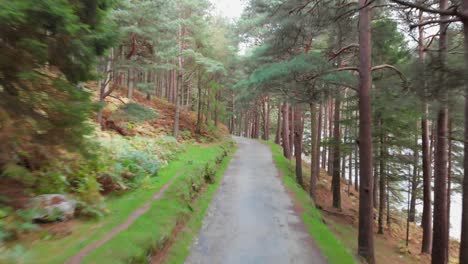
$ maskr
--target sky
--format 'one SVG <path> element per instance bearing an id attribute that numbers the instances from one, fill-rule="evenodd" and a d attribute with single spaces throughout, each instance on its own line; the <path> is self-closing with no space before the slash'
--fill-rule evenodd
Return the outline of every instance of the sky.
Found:
<path id="1" fill-rule="evenodd" d="M 222 16 L 227 17 L 231 19 L 235 19 L 239 18 L 243 10 L 243 5 L 242 0 L 211 0 L 211 1 L 214 5 L 217 13 L 218 11 Z"/>

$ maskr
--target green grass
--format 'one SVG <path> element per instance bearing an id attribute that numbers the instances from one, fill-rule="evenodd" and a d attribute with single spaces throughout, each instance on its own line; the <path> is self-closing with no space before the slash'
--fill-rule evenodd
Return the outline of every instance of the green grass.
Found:
<path id="1" fill-rule="evenodd" d="M 273 158 L 279 170 L 281 170 L 284 175 L 283 180 L 288 189 L 293 192 L 295 200 L 304 210 L 301 216 L 310 234 L 323 254 L 331 264 L 340 264 L 357 263 L 352 253 L 345 247 L 341 241 L 337 239 L 333 233 L 328 228 L 322 220 L 323 218 L 321 214 L 314 205 L 307 192 L 304 191 L 295 181 L 294 167 L 291 161 L 284 158 L 281 147 L 271 142 L 265 142 L 271 147 L 273 154 Z"/>
<path id="2" fill-rule="evenodd" d="M 74 226 L 73 234 L 62 239 L 52 240 L 36 240 L 29 243 L 25 257 L 25 263 L 62 263 L 89 244 L 100 239 L 111 230 L 126 220 L 131 213 L 151 199 L 153 195 L 176 175 L 182 172 L 165 194 L 161 200 L 153 202 L 149 210 L 132 224 L 129 229 L 119 234 L 106 244 L 92 252 L 89 256 L 85 258 L 84 263 L 127 263 L 131 261 L 144 263 L 149 252 L 158 248 L 171 234 L 173 228 L 182 217 L 188 217 L 191 213 L 190 201 L 195 187 L 201 185 L 203 180 L 200 176 L 203 172 L 206 164 L 212 164 L 224 151 L 225 145 L 221 144 L 207 146 L 191 145 L 172 162 L 166 167 L 160 170 L 152 182 L 146 184 L 137 190 L 121 196 L 109 197 L 106 203 L 111 212 L 101 220 L 81 221 Z"/>

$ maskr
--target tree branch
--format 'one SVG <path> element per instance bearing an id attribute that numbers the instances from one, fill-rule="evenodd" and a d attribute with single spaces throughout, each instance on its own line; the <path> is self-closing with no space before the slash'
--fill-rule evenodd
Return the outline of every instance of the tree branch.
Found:
<path id="1" fill-rule="evenodd" d="M 332 55 L 330 59 L 328 60 L 330 61 L 341 55 L 341 53 L 342 53 L 352 48 L 358 48 L 359 46 L 359 44 L 351 44 L 342 48 L 336 52 L 332 52 Z"/>
<path id="2" fill-rule="evenodd" d="M 402 80 L 406 82 L 407 80 L 404 74 L 399 70 L 395 67 L 391 65 L 385 64 L 381 65 L 372 67 L 372 69 L 370 70 L 375 71 L 385 69 L 390 69 L 394 71 L 399 75 Z"/>
<path id="3" fill-rule="evenodd" d="M 410 29 L 412 30 L 418 27 L 423 26 L 429 25 L 431 24 L 448 23 L 458 22 L 462 20 L 461 19 L 457 17 L 457 18 L 441 20 L 431 20 L 423 22 L 418 24 L 414 24 L 410 25 Z"/>

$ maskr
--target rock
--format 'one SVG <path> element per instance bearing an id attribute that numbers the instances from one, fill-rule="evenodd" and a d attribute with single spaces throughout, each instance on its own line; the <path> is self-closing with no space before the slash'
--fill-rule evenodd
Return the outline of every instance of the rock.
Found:
<path id="1" fill-rule="evenodd" d="M 56 194 L 44 194 L 31 199 L 30 204 L 30 208 L 35 211 L 33 219 L 34 221 L 48 222 L 65 221 L 73 218 L 74 216 L 76 205 L 76 201 L 72 200 L 68 198 L 64 195 Z"/>

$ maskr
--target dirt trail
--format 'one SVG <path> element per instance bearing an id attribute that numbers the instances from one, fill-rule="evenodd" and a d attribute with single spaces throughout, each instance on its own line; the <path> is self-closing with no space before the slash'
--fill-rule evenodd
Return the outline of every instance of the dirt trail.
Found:
<path id="1" fill-rule="evenodd" d="M 227 170 L 221 187 L 215 196 L 204 221 L 202 229 L 192 247 L 192 252 L 185 264 L 246 264 L 253 263 L 257 264 L 266 263 L 270 264 L 303 263 L 323 264 L 327 262 L 308 233 L 304 224 L 294 209 L 294 205 L 279 177 L 269 147 L 256 141 L 242 138 L 235 138 L 239 145 L 239 150 Z"/>
<path id="2" fill-rule="evenodd" d="M 114 228 L 104 237 L 97 241 L 96 241 L 82 249 L 82 250 L 65 262 L 67 264 L 77 264 L 81 263 L 84 258 L 89 255 L 92 251 L 101 246 L 109 241 L 121 232 L 129 228 L 129 226 L 135 222 L 140 216 L 147 212 L 152 202 L 160 200 L 165 192 L 172 184 L 183 172 L 179 172 L 176 176 L 167 183 L 153 196 L 151 200 L 146 203 L 141 207 L 137 209 L 129 216 L 125 222 Z"/>

